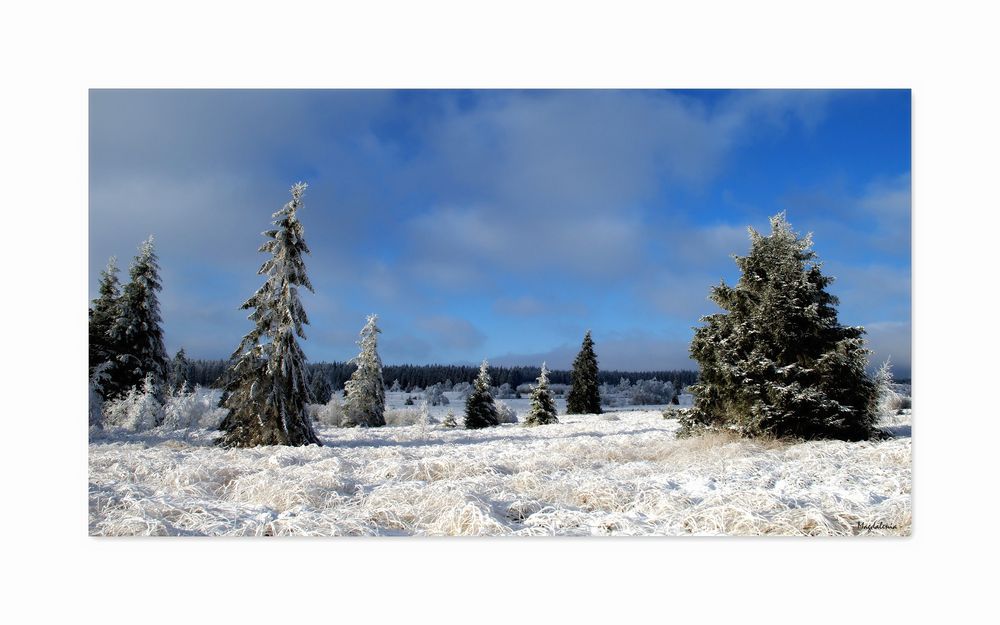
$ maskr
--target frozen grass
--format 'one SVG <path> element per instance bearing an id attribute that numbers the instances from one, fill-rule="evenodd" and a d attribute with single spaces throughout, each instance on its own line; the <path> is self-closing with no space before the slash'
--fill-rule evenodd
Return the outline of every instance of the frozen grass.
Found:
<path id="1" fill-rule="evenodd" d="M 814 442 L 796 444 L 740 440 L 717 436 L 675 440 L 676 420 L 662 418 L 660 411 L 624 411 L 598 417 L 559 415 L 560 423 L 532 428 L 510 425 L 473 431 L 430 425 L 371 429 L 319 427 L 324 447 L 221 450 L 212 446 L 213 430 L 138 434 L 96 432 L 90 446 L 90 533 L 100 535 L 643 535 L 657 534 L 760 535 L 907 535 L 911 527 L 909 415 L 889 424 L 897 438 L 874 443 Z"/>

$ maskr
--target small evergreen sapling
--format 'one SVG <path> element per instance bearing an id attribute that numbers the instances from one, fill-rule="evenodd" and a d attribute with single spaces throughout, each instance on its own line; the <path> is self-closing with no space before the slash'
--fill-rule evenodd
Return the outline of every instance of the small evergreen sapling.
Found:
<path id="1" fill-rule="evenodd" d="M 297 446 L 320 443 L 305 409 L 311 399 L 304 356 L 296 338 L 305 338 L 303 326 L 309 323 L 298 293 L 299 286 L 313 290 L 306 273 L 303 255 L 309 253 L 297 215 L 307 185 L 298 182 L 291 189 L 292 200 L 272 216 L 275 228 L 262 233 L 268 239 L 258 251 L 272 255 L 257 272 L 265 277 L 265 283 L 240 308 L 253 311 L 248 317 L 255 325 L 243 339 L 232 356 L 234 362 L 229 371 L 225 406 L 230 411 L 219 427 L 224 432 L 217 443 L 225 447 L 250 447 L 262 445 L 284 445 Z"/>
<path id="2" fill-rule="evenodd" d="M 705 325 L 697 329 L 689 351 L 700 366 L 699 382 L 690 387 L 695 396 L 694 409 L 682 419 L 682 436 L 705 428 L 726 429 L 743 435 L 860 440 L 877 436 L 876 420 L 877 385 L 866 375 L 867 355 L 861 327 L 846 327 L 837 322 L 836 298 L 825 290 L 833 279 L 822 274 L 809 236 L 798 237 L 782 213 L 771 218 L 771 234 L 765 237 L 750 228 L 751 250 L 747 256 L 734 258 L 742 273 L 735 287 L 721 283 L 712 289 L 711 298 L 724 312 L 701 318 Z"/>
<path id="3" fill-rule="evenodd" d="M 602 412 L 600 405 L 600 395 L 598 377 L 598 363 L 590 330 L 585 333 L 581 348 L 574 361 L 571 373 L 571 389 L 567 398 L 567 414 L 598 414 Z"/>
<path id="4" fill-rule="evenodd" d="M 558 423 L 555 404 L 549 388 L 548 371 L 544 362 L 541 368 L 540 375 L 537 380 L 537 384 L 533 388 L 531 392 L 531 404 L 529 413 L 525 420 L 525 425 L 532 426 Z"/>
<path id="5" fill-rule="evenodd" d="M 488 363 L 485 359 L 481 365 L 479 373 L 474 383 L 472 390 L 466 401 L 466 410 L 464 424 L 467 429 L 476 429 L 495 426 L 499 425 L 499 418 L 493 396 L 491 394 L 491 382 L 488 370 Z"/>
<path id="6" fill-rule="evenodd" d="M 385 426 L 385 389 L 382 363 L 377 350 L 377 335 L 382 332 L 377 325 L 377 315 L 368 315 L 366 323 L 361 332 L 358 344 L 361 349 L 359 354 L 353 361 L 357 366 L 350 379 L 345 384 L 345 426 L 359 425 L 369 427 Z"/>

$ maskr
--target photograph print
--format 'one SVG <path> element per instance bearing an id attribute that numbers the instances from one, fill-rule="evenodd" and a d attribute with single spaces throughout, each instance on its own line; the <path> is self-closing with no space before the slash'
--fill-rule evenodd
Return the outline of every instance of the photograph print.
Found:
<path id="1" fill-rule="evenodd" d="M 88 533 L 92 536 L 906 536 L 911 535 L 911 94 L 909 90 L 278 90 L 94 89 L 89 92 Z"/>

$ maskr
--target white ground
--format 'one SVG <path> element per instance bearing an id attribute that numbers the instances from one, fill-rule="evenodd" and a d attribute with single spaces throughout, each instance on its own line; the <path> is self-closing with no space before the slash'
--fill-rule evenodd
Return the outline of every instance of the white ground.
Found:
<path id="1" fill-rule="evenodd" d="M 477 431 L 415 426 L 362 429 L 319 428 L 324 447 L 223 450 L 212 446 L 213 430 L 133 434 L 107 432 L 95 434 L 90 446 L 90 533 L 98 535 L 528 535 L 827 534 L 904 535 L 911 531 L 911 444 L 908 414 L 889 424 L 896 438 L 876 443 L 814 442 L 797 444 L 756 442 L 715 437 L 676 440 L 677 420 L 663 419 L 658 409 L 585 416 L 560 416 L 560 424 L 531 428 L 513 424 Z M 461 402 L 452 407 L 461 420 Z"/>

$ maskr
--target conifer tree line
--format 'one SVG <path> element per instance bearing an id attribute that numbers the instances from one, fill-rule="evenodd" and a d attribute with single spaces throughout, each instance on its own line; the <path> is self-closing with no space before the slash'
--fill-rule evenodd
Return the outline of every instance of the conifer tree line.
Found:
<path id="1" fill-rule="evenodd" d="M 383 375 L 387 385 L 397 380 L 402 391 L 412 392 L 416 388 L 425 389 L 436 384 L 451 385 L 463 382 L 472 383 L 478 375 L 479 367 L 460 365 L 439 365 L 383 364 Z M 634 382 L 655 379 L 671 382 L 675 388 L 683 388 L 697 381 L 697 371 L 688 370 L 632 371 L 598 370 L 598 384 L 615 384 L 624 379 Z M 225 384 L 223 377 L 231 362 L 225 359 L 200 359 L 188 358 L 186 382 L 190 385 L 220 388 Z M 352 361 L 307 363 L 311 379 L 321 379 L 330 385 L 332 391 L 342 391 L 356 369 L 356 365 Z M 534 384 L 540 373 L 540 368 L 529 366 L 504 366 L 490 365 L 490 372 L 494 387 L 507 383 L 513 388 L 526 384 Z M 571 381 L 571 370 L 547 370 L 549 383 L 569 385 Z"/>

